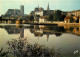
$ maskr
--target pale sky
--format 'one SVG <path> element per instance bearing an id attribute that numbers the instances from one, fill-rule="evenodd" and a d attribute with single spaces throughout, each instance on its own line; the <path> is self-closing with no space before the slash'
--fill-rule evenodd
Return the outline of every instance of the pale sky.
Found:
<path id="1" fill-rule="evenodd" d="M 20 9 L 20 6 L 21 4 L 24 5 L 24 12 L 25 14 L 29 14 L 33 9 L 34 11 L 34 8 L 38 6 L 39 4 L 39 6 L 44 8 L 46 11 L 47 7 L 49 1 L 49 6 L 51 10 L 54 10 L 59 9 L 63 11 L 69 11 L 76 10 L 80 10 L 80 0 L 0 0 L 0 16 L 1 14 L 5 14 L 5 11 L 6 13 L 8 9 Z"/>

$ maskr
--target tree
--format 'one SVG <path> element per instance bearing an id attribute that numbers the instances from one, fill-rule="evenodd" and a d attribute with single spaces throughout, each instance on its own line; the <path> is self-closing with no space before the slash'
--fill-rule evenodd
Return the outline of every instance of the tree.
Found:
<path id="1" fill-rule="evenodd" d="M 28 42 L 27 38 L 22 38 L 24 39 L 21 38 L 17 38 L 19 39 L 13 39 L 12 41 L 8 41 L 7 44 L 9 46 L 8 50 L 10 51 L 7 51 L 15 57 L 55 57 L 53 56 L 57 57 L 61 57 L 61 53 L 59 49 L 57 50 L 56 50 L 53 48 L 50 49 L 50 48 L 43 46 L 45 45 L 40 45 L 36 43 L 34 44 L 33 45 Z M 1 55 L 1 57 L 2 57 L 2 56 Z M 6 57 L 7 57 L 7 56 L 6 55 Z"/>
<path id="2" fill-rule="evenodd" d="M 0 22 L 2 19 L 2 17 L 0 17 Z"/>
<path id="3" fill-rule="evenodd" d="M 79 18 L 78 16 L 76 23 L 79 23 Z"/>
<path id="4" fill-rule="evenodd" d="M 61 10 L 57 10 L 54 14 L 54 17 L 55 21 L 59 21 L 61 17 L 61 13 L 62 11 Z"/>
<path id="5" fill-rule="evenodd" d="M 53 14 L 49 14 L 48 17 L 47 21 L 48 20 L 49 21 L 53 21 Z"/>
<path id="6" fill-rule="evenodd" d="M 59 21 L 64 21 L 64 18 L 67 16 L 65 15 L 61 15 Z"/>
<path id="7" fill-rule="evenodd" d="M 34 16 L 30 16 L 29 20 L 30 18 L 30 21 L 34 21 Z"/>
<path id="8" fill-rule="evenodd" d="M 74 20 L 73 17 L 71 17 L 70 20 L 71 24 Z"/>

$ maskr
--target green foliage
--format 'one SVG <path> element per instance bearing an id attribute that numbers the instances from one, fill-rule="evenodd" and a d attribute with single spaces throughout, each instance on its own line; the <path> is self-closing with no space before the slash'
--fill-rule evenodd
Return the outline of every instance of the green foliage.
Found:
<path id="1" fill-rule="evenodd" d="M 30 21 L 34 21 L 34 16 L 30 16 L 29 19 Z"/>
<path id="2" fill-rule="evenodd" d="M 54 14 L 47 14 L 48 18 L 45 18 L 49 21 L 64 21 L 64 19 L 66 16 L 62 14 L 61 15 L 62 11 L 61 10 L 57 10 L 57 12 L 56 10 Z"/>
<path id="3" fill-rule="evenodd" d="M 50 57 L 57 56 L 55 57 L 60 57 L 61 55 L 59 50 L 55 51 L 57 50 L 54 50 L 54 48 L 50 49 L 49 48 L 44 46 L 45 45 L 40 45 L 36 43 L 34 44 L 33 45 L 28 42 L 26 38 L 18 38 L 17 40 L 15 39 L 11 40 L 13 41 L 8 41 L 8 43 L 7 43 L 9 46 L 8 50 L 9 48 L 10 52 L 13 52 L 11 53 L 17 57 L 48 57 L 46 56 Z"/>
<path id="4" fill-rule="evenodd" d="M 55 10 L 54 17 L 55 21 L 59 21 L 59 20 L 61 17 L 61 13 L 62 11 L 61 10 L 57 10 L 56 12 Z"/>
<path id="5" fill-rule="evenodd" d="M 70 22 L 71 24 L 74 20 L 73 17 L 70 17 Z"/>
<path id="6" fill-rule="evenodd" d="M 78 16 L 76 23 L 79 23 L 79 18 Z"/>
<path id="7" fill-rule="evenodd" d="M 73 31 L 73 28 L 70 28 L 70 31 Z"/>
<path id="8" fill-rule="evenodd" d="M 49 21 L 53 21 L 53 14 L 49 14 L 48 17 L 47 21 L 48 20 Z"/>
<path id="9" fill-rule="evenodd" d="M 10 14 L 5 14 L 6 17 L 10 17 L 12 15 Z"/>
<path id="10" fill-rule="evenodd" d="M 16 22 L 14 19 L 12 22 L 11 20 L 12 24 L 13 24 L 17 23 Z"/>
<path id="11" fill-rule="evenodd" d="M 25 20 L 30 21 L 34 21 L 34 16 L 30 15 L 27 15 L 27 19 Z"/>
<path id="12" fill-rule="evenodd" d="M 67 16 L 65 15 L 61 15 L 59 21 L 64 21 L 64 18 Z"/>
<path id="13" fill-rule="evenodd" d="M 0 53 L 0 57 L 2 57 L 6 56 L 7 57 L 8 52 L 3 52 L 3 48 L 1 48 Z"/>
<path id="14" fill-rule="evenodd" d="M 0 17 L 0 21 L 2 18 L 3 17 Z"/>

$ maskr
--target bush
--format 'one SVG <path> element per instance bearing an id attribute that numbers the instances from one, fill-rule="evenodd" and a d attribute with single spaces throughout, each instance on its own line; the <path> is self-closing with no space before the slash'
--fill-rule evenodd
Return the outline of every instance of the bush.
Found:
<path id="1" fill-rule="evenodd" d="M 17 40 L 15 39 L 11 40 L 13 41 L 8 41 L 7 43 L 9 46 L 8 50 L 9 48 L 10 51 L 8 52 L 10 52 L 14 55 L 18 57 L 50 57 L 57 56 L 58 57 L 59 56 L 60 57 L 61 55 L 59 50 L 56 51 L 54 48 L 50 49 L 49 48 L 44 46 L 45 45 L 40 45 L 36 43 L 34 44 L 33 45 L 28 42 L 26 38 L 18 38 Z"/>

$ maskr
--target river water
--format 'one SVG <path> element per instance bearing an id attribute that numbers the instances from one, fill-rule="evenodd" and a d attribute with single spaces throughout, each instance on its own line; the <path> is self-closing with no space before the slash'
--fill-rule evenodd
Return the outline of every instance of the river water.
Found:
<path id="1" fill-rule="evenodd" d="M 6 24 L 8 25 L 0 25 L 0 50 L 2 47 L 4 52 L 8 51 L 9 44 L 8 46 L 7 43 L 8 41 L 12 41 L 12 39 L 18 39 L 19 37 L 22 38 L 27 38 L 30 43 L 30 44 L 34 44 L 37 43 L 41 45 L 44 45 L 45 47 L 52 48 L 54 47 L 55 50 L 60 50 L 60 52 L 63 56 L 64 57 L 80 57 L 80 27 L 60 27 L 56 25 L 26 25 L 28 24 L 24 25 L 12 25 L 8 24 L 10 25 Z M 73 53 L 76 52 L 76 54 Z M 12 56 L 11 54 L 10 56 Z"/>

